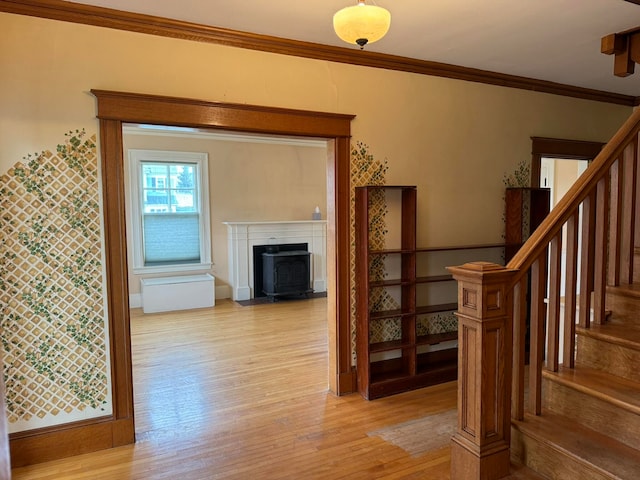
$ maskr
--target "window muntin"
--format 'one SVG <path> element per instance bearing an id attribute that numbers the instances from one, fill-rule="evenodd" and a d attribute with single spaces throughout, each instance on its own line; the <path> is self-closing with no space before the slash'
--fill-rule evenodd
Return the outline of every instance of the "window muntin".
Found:
<path id="1" fill-rule="evenodd" d="M 191 212 L 198 212 L 197 198 L 198 192 L 196 181 L 198 164 L 192 163 L 154 162 L 144 161 L 140 163 L 142 182 L 142 192 L 144 213 Z"/>

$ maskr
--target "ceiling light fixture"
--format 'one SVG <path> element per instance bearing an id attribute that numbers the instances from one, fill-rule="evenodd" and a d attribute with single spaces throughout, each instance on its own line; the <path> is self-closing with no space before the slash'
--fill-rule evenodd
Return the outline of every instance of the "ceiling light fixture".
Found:
<path id="1" fill-rule="evenodd" d="M 372 43 L 383 38 L 389 29 L 391 18 L 390 12 L 382 7 L 371 5 L 366 5 L 364 0 L 359 0 L 357 5 L 343 8 L 334 14 L 333 21 L 334 29 L 338 37 L 347 43 L 359 45 L 362 50 L 366 44 Z"/>

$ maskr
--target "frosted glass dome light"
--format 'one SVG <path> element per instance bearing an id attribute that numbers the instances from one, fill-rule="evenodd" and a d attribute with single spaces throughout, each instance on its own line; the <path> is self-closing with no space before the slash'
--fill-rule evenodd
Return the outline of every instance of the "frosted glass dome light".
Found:
<path id="1" fill-rule="evenodd" d="M 360 0 L 357 5 L 343 8 L 334 14 L 333 21 L 334 29 L 338 37 L 347 43 L 359 45 L 361 49 L 367 44 L 380 40 L 389 30 L 391 18 L 390 12 L 382 7 L 370 5 L 366 5 L 364 0 Z"/>

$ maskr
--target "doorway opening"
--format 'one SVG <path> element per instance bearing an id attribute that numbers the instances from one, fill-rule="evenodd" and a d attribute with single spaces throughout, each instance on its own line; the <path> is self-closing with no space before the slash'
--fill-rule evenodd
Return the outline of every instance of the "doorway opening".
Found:
<path id="1" fill-rule="evenodd" d="M 349 216 L 350 148 L 350 123 L 355 116 L 244 105 L 225 104 L 178 98 L 98 90 L 91 90 L 97 99 L 100 127 L 106 261 L 105 269 L 108 295 L 114 407 L 113 423 L 113 446 L 134 442 L 133 403 L 133 391 L 127 271 L 124 171 L 122 136 L 122 123 L 135 123 L 217 129 L 289 136 L 321 138 L 327 139 L 327 259 L 328 289 L 327 306 L 329 341 L 329 389 L 337 394 L 354 392 L 355 377 L 350 360 Z"/>
<path id="2" fill-rule="evenodd" d="M 604 143 L 598 142 L 571 140 L 540 137 L 531 137 L 532 142 L 531 187 L 546 187 L 540 182 L 544 181 L 542 172 L 543 164 L 542 158 L 554 159 L 554 165 L 556 160 L 581 160 L 589 162 L 595 158 L 604 146 Z M 544 178 L 549 182 L 549 172 L 544 172 Z"/>
<path id="3" fill-rule="evenodd" d="M 531 185 L 550 189 L 550 210 L 554 207 L 587 168 L 589 164 L 598 154 L 604 145 L 604 143 L 532 137 L 532 152 Z M 560 283 L 561 297 L 565 297 L 566 284 L 567 250 L 568 246 L 567 237 L 567 225 L 562 229 Z M 564 315 L 560 317 L 559 338 L 560 346 L 564 341 Z M 579 272 L 581 255 L 581 239 L 578 235 L 576 246 Z M 577 224 L 581 226 L 582 218 L 582 207 L 578 213 Z M 559 351 L 559 361 L 563 362 L 563 352 Z M 580 288 L 580 278 L 578 278 L 576 289 Z"/>
<path id="4" fill-rule="evenodd" d="M 568 159 L 545 157 L 541 157 L 540 182 L 540 186 L 550 190 L 550 208 L 553 208 L 586 169 L 591 160 L 581 159 Z"/>

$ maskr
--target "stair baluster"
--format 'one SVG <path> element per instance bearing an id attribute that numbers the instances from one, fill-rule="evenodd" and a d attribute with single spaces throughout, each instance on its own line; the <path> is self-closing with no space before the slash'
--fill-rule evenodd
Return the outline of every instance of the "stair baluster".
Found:
<path id="1" fill-rule="evenodd" d="M 640 452 L 630 442 L 640 433 L 640 376 L 635 373 L 637 365 L 617 366 L 627 357 L 633 363 L 640 359 L 640 286 L 634 286 L 634 255 L 640 242 L 640 196 L 638 192 L 640 109 L 637 109 L 506 266 L 483 265 L 479 274 L 477 264 L 449 268 L 459 283 L 459 317 L 470 319 L 470 313 L 464 302 L 472 296 L 491 291 L 505 298 L 480 299 L 472 321 L 461 321 L 459 335 L 459 421 L 452 448 L 452 478 L 479 479 L 493 480 L 505 477 L 505 457 L 501 442 L 511 438 L 512 459 L 524 461 L 547 478 L 635 478 L 640 470 Z M 500 309 L 508 314 L 507 325 L 496 324 L 502 340 L 512 340 L 512 348 L 497 348 L 495 335 L 488 333 Z M 511 421 L 512 431 L 492 437 L 491 428 Z M 611 343 L 612 358 L 598 359 L 599 350 L 606 347 L 598 341 Z M 502 409 L 500 386 L 510 392 L 511 402 Z M 530 321 L 528 357 L 526 350 L 526 319 Z M 621 428 L 628 428 L 630 433 L 615 434 Z M 496 354 L 500 355 L 495 365 L 489 359 Z M 496 277 L 508 283 L 496 286 Z M 572 449 L 582 449 L 581 454 L 574 454 Z M 611 322 L 606 320 L 613 309 Z"/>

